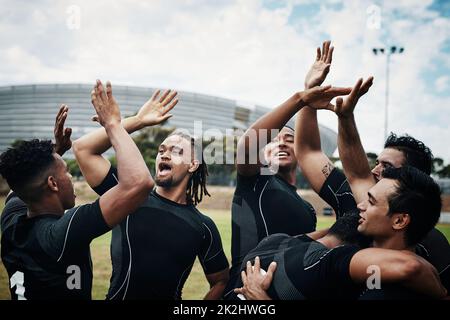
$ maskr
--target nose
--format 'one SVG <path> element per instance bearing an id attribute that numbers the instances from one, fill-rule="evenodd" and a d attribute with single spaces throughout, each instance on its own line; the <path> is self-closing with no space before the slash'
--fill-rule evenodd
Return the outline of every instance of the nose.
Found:
<path id="1" fill-rule="evenodd" d="M 372 170 L 373 171 L 371 171 L 374 176 L 379 180 L 379 179 L 381 175 L 382 170 L 382 166 L 381 164 L 377 164 Z"/>
<path id="2" fill-rule="evenodd" d="M 365 211 L 367 206 L 366 205 L 367 201 L 364 201 L 360 202 L 357 206 L 357 208 L 362 212 L 364 212 Z"/>

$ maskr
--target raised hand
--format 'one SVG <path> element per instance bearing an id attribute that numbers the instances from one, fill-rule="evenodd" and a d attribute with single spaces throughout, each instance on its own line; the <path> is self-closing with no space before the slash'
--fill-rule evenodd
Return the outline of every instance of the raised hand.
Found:
<path id="1" fill-rule="evenodd" d="M 332 59 L 332 55 L 335 47 L 330 47 L 331 43 L 330 41 L 325 41 L 322 47 L 322 51 L 318 46 L 316 59 L 311 67 L 305 78 L 305 88 L 308 89 L 316 86 L 320 86 L 323 82 L 329 72 Z"/>
<path id="2" fill-rule="evenodd" d="M 367 93 L 369 89 L 373 83 L 373 77 L 369 77 L 364 83 L 362 78 L 358 80 L 354 87 L 352 89 L 350 93 L 345 99 L 339 98 L 336 99 L 336 105 L 333 110 L 339 117 L 346 118 L 352 115 L 354 111 L 356 105 L 360 97 Z"/>
<path id="3" fill-rule="evenodd" d="M 305 104 L 315 109 L 326 109 L 334 111 L 335 106 L 329 102 L 335 97 L 349 94 L 353 89 L 349 88 L 331 87 L 330 85 L 326 86 L 320 86 L 309 89 L 302 92 L 302 99 Z"/>
<path id="4" fill-rule="evenodd" d="M 111 125 L 116 124 L 121 122 L 121 118 L 120 111 L 119 107 L 115 99 L 112 94 L 112 87 L 110 82 L 108 81 L 106 85 L 106 93 L 104 87 L 100 80 L 97 80 L 96 84 L 91 92 L 91 101 L 96 111 L 97 115 L 91 119 L 98 122 L 104 127 Z"/>
<path id="5" fill-rule="evenodd" d="M 56 117 L 55 122 L 54 130 L 55 144 L 55 152 L 62 156 L 65 152 L 71 148 L 72 144 L 71 138 L 72 130 L 71 128 L 64 128 L 65 121 L 67 117 L 69 109 L 67 105 L 62 104 Z"/>
<path id="6" fill-rule="evenodd" d="M 159 124 L 163 122 L 172 117 L 172 114 L 169 114 L 169 111 L 173 109 L 178 102 L 177 93 L 176 91 L 166 90 L 160 97 L 160 90 L 156 90 L 153 94 L 151 98 L 141 107 L 136 116 L 140 122 L 144 126 L 151 126 Z"/>
<path id="7" fill-rule="evenodd" d="M 247 299 L 252 300 L 266 300 L 270 299 L 266 292 L 270 286 L 273 278 L 274 273 L 276 269 L 276 263 L 272 262 L 269 266 L 267 273 L 261 274 L 260 261 L 259 257 L 256 257 L 254 266 L 252 266 L 250 261 L 248 261 L 246 267 L 246 271 L 241 271 L 241 276 L 243 284 L 243 288 L 237 288 L 233 291 L 238 294 L 243 294 Z"/>

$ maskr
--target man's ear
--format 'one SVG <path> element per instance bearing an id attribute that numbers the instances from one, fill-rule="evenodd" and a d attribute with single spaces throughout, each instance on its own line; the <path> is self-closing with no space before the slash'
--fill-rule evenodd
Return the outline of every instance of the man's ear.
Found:
<path id="1" fill-rule="evenodd" d="M 47 179 L 47 185 L 50 190 L 54 192 L 58 192 L 59 191 L 57 182 L 54 176 L 48 176 Z"/>
<path id="2" fill-rule="evenodd" d="M 392 216 L 392 226 L 394 230 L 402 230 L 404 229 L 409 225 L 410 221 L 410 215 L 406 213 L 397 213 Z"/>
<path id="3" fill-rule="evenodd" d="M 195 160 L 191 161 L 191 163 L 188 171 L 190 172 L 188 173 L 194 173 L 198 168 L 200 164 L 198 160 Z"/>

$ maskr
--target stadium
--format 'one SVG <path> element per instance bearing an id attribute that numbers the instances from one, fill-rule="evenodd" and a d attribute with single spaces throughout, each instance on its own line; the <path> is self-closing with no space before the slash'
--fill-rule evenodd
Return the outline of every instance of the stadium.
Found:
<path id="1" fill-rule="evenodd" d="M 67 104 L 70 110 L 66 126 L 73 128 L 72 139 L 76 139 L 99 126 L 89 120 L 95 112 L 91 105 L 90 96 L 92 85 L 84 84 L 32 84 L 30 85 L 8 86 L 0 87 L 0 152 L 2 152 L 16 140 L 24 140 L 33 138 L 46 139 L 53 139 L 54 118 L 61 104 Z M 270 110 L 265 106 L 245 104 L 234 100 L 197 93 L 180 91 L 179 96 L 180 101 L 172 112 L 174 116 L 166 122 L 163 126 L 186 129 L 193 133 L 194 121 L 202 121 L 202 127 L 203 131 L 211 129 L 219 130 L 223 135 L 228 130 L 245 130 L 257 119 Z M 156 89 L 131 86 L 118 86 L 114 85 L 114 94 L 120 106 L 123 117 L 133 115 L 144 102 L 148 100 Z M 320 126 L 322 147 L 327 155 L 331 156 L 336 148 L 336 132 L 324 126 Z M 67 156 L 72 158 L 73 154 L 68 151 Z M 293 126 L 293 119 L 290 124 Z"/>

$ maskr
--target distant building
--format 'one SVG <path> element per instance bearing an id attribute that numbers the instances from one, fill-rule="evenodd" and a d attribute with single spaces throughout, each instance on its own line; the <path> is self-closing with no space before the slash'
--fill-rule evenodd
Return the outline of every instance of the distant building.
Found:
<path id="1" fill-rule="evenodd" d="M 24 140 L 33 138 L 46 139 L 52 139 L 54 122 L 60 104 L 67 104 L 70 108 L 67 125 L 73 129 L 72 136 L 74 140 L 100 126 L 89 120 L 95 112 L 91 104 L 90 92 L 93 85 L 79 84 L 37 84 L 35 85 L 6 86 L 0 87 L 0 152 L 4 151 L 11 143 L 18 139 Z M 179 95 L 179 103 L 171 112 L 174 116 L 163 125 L 163 126 L 188 129 L 193 133 L 194 121 L 202 121 L 203 130 L 212 129 L 219 129 L 224 135 L 226 129 L 239 129 L 246 130 L 251 123 L 270 110 L 264 106 L 244 104 L 233 100 L 201 94 L 181 91 Z M 114 95 L 119 103 L 123 117 L 134 115 L 142 104 L 150 98 L 155 89 L 151 88 L 120 86 L 114 85 Z M 337 147 L 337 136 L 334 131 L 324 126 L 320 126 L 322 146 L 326 154 L 331 156 Z M 69 151 L 67 157 L 74 157 Z M 113 154 L 110 149 L 109 154 Z"/>

